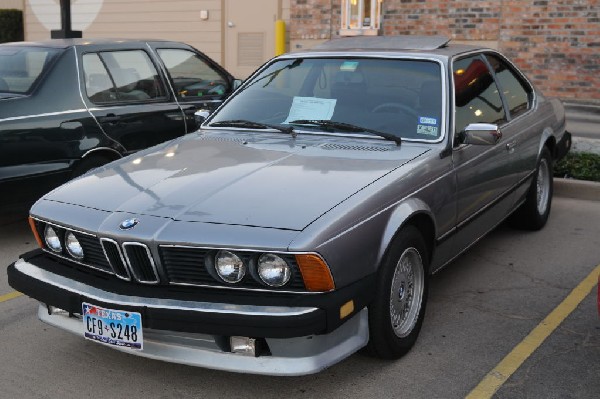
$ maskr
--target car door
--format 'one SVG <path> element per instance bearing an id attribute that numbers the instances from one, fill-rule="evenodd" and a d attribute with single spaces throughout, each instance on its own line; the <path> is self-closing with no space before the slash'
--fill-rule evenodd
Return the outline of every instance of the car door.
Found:
<path id="1" fill-rule="evenodd" d="M 233 77 L 211 59 L 190 47 L 176 47 L 171 44 L 169 48 L 166 43 L 154 44 L 154 48 L 165 68 L 176 97 L 186 116 L 187 132 L 193 131 L 198 128 L 193 114 L 201 109 L 213 112 L 231 92 L 233 87 Z"/>
<path id="2" fill-rule="evenodd" d="M 455 141 L 452 155 L 457 184 L 457 233 L 454 244 L 459 248 L 465 248 L 483 235 L 505 218 L 511 204 L 511 188 L 518 180 L 511 166 L 513 152 L 505 145 L 512 142 L 512 132 L 506 131 L 507 115 L 498 87 L 484 57 L 477 53 L 453 60 L 452 66 L 454 101 L 454 131 Z M 472 123 L 488 123 L 498 125 L 503 135 L 499 142 L 494 145 L 483 145 L 461 144 L 458 138 L 467 125 Z"/>
<path id="3" fill-rule="evenodd" d="M 90 111 L 108 136 L 122 145 L 126 154 L 149 147 L 185 134 L 186 130 L 182 111 L 172 94 L 167 88 L 165 81 L 146 49 L 139 48 L 102 49 L 80 53 L 84 87 L 82 91 Z"/>
<path id="4" fill-rule="evenodd" d="M 534 91 L 530 83 L 501 55 L 494 53 L 489 53 L 485 56 L 493 71 L 497 83 L 506 105 L 508 113 L 508 121 L 503 128 L 503 134 L 508 140 L 505 145 L 511 154 L 511 162 L 509 167 L 516 181 L 523 183 L 515 191 L 514 201 L 516 202 L 526 191 L 530 187 L 524 180 L 531 175 L 535 168 L 539 150 L 541 134 L 546 122 L 533 111 Z"/>

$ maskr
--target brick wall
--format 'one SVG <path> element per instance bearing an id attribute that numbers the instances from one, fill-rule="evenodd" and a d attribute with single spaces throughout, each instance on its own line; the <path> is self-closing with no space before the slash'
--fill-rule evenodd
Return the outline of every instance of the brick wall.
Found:
<path id="1" fill-rule="evenodd" d="M 500 48 L 507 56 L 511 57 L 546 94 L 571 99 L 600 99 L 600 1 L 596 0 L 529 1 L 515 0 L 504 0 L 503 16 L 500 28 Z"/>
<path id="2" fill-rule="evenodd" d="M 385 35 L 412 34 L 442 34 L 461 41 L 493 41 L 503 53 L 509 57 L 547 94 L 565 99 L 600 100 L 600 0 L 383 0 L 383 17 L 381 33 Z M 296 0 L 291 3 L 290 40 L 328 39 L 339 35 L 341 0 Z"/>

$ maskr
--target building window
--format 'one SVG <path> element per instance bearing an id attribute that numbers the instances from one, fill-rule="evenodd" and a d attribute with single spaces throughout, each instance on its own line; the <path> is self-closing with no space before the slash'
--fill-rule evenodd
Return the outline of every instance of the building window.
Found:
<path id="1" fill-rule="evenodd" d="M 341 36 L 364 35 L 377 35 L 379 32 L 381 12 L 381 7 L 383 0 L 342 0 L 342 24 L 340 32 Z"/>

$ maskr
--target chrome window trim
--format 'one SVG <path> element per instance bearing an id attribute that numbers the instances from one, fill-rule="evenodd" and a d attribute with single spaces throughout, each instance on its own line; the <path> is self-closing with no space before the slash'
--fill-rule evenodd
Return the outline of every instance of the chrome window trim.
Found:
<path id="1" fill-rule="evenodd" d="M 51 116 L 65 115 L 74 113 L 87 112 L 88 110 L 84 108 L 80 109 L 75 109 L 63 111 L 37 114 L 25 115 L 5 118 L 0 120 L 0 122 L 10 121 L 14 121 L 32 118 L 44 117 Z"/>
<path id="2" fill-rule="evenodd" d="M 505 109 L 507 121 L 501 126 L 503 127 L 528 115 L 538 106 L 538 97 L 536 89 L 529 79 L 509 60 L 500 53 L 492 49 L 477 49 L 454 55 L 448 60 L 448 67 L 450 78 L 450 82 L 449 84 L 452 89 L 451 107 L 452 121 L 449 127 L 449 133 L 452 138 L 450 144 L 453 149 L 460 148 L 454 146 L 455 138 L 456 134 L 455 129 L 455 118 L 454 114 L 455 108 L 455 104 L 454 99 L 455 95 L 454 68 L 454 63 L 459 59 L 476 54 L 483 56 L 487 53 L 493 54 L 509 64 L 530 87 L 533 95 L 531 107 L 526 112 L 521 114 L 515 118 L 511 118 L 510 111 Z M 490 71 L 487 60 L 486 61 L 486 66 L 493 77 L 495 85 L 499 85 L 498 84 L 494 71 Z M 505 106 L 503 100 L 503 108 Z"/>
<path id="3" fill-rule="evenodd" d="M 189 301 L 121 295 L 99 289 L 80 282 L 75 281 L 40 268 L 20 258 L 15 264 L 15 268 L 20 272 L 25 274 L 42 282 L 92 300 L 117 306 L 148 307 L 147 308 L 191 311 L 200 313 L 233 314 L 244 316 L 261 316 L 286 317 L 303 315 L 315 312 L 319 308 L 311 307 L 261 306 L 257 305 L 235 305 L 228 303 L 220 303 Z"/>
<path id="4" fill-rule="evenodd" d="M 129 241 L 122 244 L 123 254 L 126 260 L 126 264 L 131 272 L 135 280 L 141 283 L 147 284 L 151 284 L 155 285 L 159 283 L 159 277 L 155 262 L 149 247 L 145 244 L 138 242 L 133 242 Z M 127 253 L 126 246 L 136 246 L 143 247 L 150 262 L 156 280 L 143 280 L 136 274 L 135 269 L 132 265 Z"/>
<path id="5" fill-rule="evenodd" d="M 126 261 L 123 255 L 123 252 L 119 244 L 115 240 L 108 238 L 100 238 L 102 250 L 109 264 L 113 270 L 114 275 L 123 280 L 128 281 L 132 281 L 130 270 Z M 126 272 L 128 276 L 122 276 L 116 272 L 116 270 L 112 263 L 110 258 L 106 252 L 105 245 L 104 247 L 104 242 L 109 242 L 115 245 Z"/>
<path id="6" fill-rule="evenodd" d="M 398 60 L 425 61 L 434 62 L 440 66 L 442 105 L 441 128 L 441 134 L 439 138 L 435 140 L 429 140 L 402 138 L 402 142 L 413 142 L 431 144 L 436 144 L 444 142 L 449 133 L 447 124 L 449 104 L 448 99 L 449 92 L 448 69 L 444 61 L 438 57 L 427 55 L 418 56 L 414 55 L 401 54 L 377 53 L 378 54 L 350 53 L 343 54 L 333 51 L 318 53 L 302 54 L 302 58 L 310 59 L 327 58 L 352 58 Z M 264 65 L 258 70 L 251 74 L 236 91 L 241 91 L 255 75 L 257 75 L 273 63 L 282 60 L 287 60 L 297 58 L 297 54 L 292 53 L 274 59 Z M 201 127 L 203 129 L 219 129 L 223 130 L 223 127 L 214 127 L 208 126 L 213 115 L 217 115 L 216 109 Z M 358 135 L 349 133 L 351 134 L 339 134 L 343 137 L 358 137 Z M 365 135 L 369 138 L 379 138 L 374 135 Z M 247 131 L 253 129 L 243 128 Z M 226 130 L 232 130 L 228 126 Z M 317 135 L 323 135 L 320 131 Z M 229 97 L 226 102 L 233 97 Z"/>

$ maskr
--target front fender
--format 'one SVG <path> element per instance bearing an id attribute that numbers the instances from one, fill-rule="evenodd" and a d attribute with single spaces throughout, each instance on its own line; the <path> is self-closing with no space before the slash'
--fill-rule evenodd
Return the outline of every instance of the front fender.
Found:
<path id="1" fill-rule="evenodd" d="M 408 199 L 398 204 L 391 213 L 387 221 L 381 240 L 377 257 L 377 264 L 381 264 L 382 261 L 388 247 L 393 239 L 403 226 L 404 226 L 416 217 L 421 215 L 427 218 L 432 223 L 433 231 L 436 231 L 433 213 L 430 208 L 425 202 L 418 198 L 408 198 Z M 425 237 L 426 241 L 431 237 Z"/>

